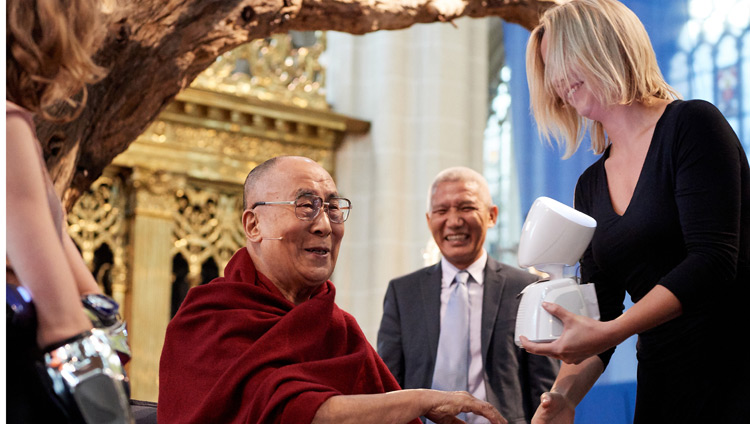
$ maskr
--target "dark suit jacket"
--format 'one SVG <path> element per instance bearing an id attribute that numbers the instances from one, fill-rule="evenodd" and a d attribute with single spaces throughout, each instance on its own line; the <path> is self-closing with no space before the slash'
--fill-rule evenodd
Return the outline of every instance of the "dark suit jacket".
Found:
<path id="1" fill-rule="evenodd" d="M 515 322 L 522 289 L 537 279 L 533 275 L 488 258 L 484 273 L 484 283 L 481 340 L 487 398 L 510 423 L 529 423 L 539 403 L 541 394 L 550 389 L 559 369 L 558 361 L 545 357 L 530 354 L 514 345 Z M 378 352 L 401 386 L 406 389 L 431 387 L 440 331 L 441 264 L 437 263 L 405 276 L 392 280 L 385 295 L 383 316 L 378 334 L 377 347 Z"/>

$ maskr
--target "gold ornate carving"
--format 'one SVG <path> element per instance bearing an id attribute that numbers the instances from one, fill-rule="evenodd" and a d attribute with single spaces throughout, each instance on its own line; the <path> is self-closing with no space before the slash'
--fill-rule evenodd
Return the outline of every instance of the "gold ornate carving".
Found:
<path id="1" fill-rule="evenodd" d="M 247 100 L 241 100 L 231 96 L 192 89 L 182 91 L 174 103 L 122 154 L 115 158 L 114 164 L 125 167 L 141 166 L 150 169 L 185 175 L 192 178 L 241 184 L 249 170 L 258 164 L 272 157 L 289 154 L 306 156 L 318 162 L 333 174 L 335 148 L 344 133 L 364 133 L 369 127 L 368 123 L 328 112 L 311 111 Z"/>
<path id="2" fill-rule="evenodd" d="M 215 63 L 194 80 L 190 87 L 206 89 L 245 98 L 265 100 L 292 106 L 322 110 L 329 110 L 324 91 L 325 70 L 320 61 L 320 57 L 325 49 L 326 41 L 325 33 L 321 31 L 311 32 L 292 32 L 288 34 L 276 34 L 269 38 L 256 40 L 228 52 L 218 58 Z"/>
<path id="3" fill-rule="evenodd" d="M 84 261 L 91 271 L 95 272 L 95 278 L 104 291 L 111 291 L 111 295 L 122 307 L 121 312 L 124 316 L 125 297 L 128 287 L 127 236 L 128 232 L 126 216 L 127 197 L 122 176 L 107 172 L 92 185 L 88 192 L 82 196 L 67 215 L 68 233 L 79 248 Z M 95 253 L 103 245 L 107 246 L 112 255 L 111 262 L 102 264 L 95 270 Z"/>
<path id="4" fill-rule="evenodd" d="M 137 166 L 133 168 L 133 172 L 130 180 L 134 190 L 134 211 L 136 215 L 148 216 L 152 216 L 165 219 L 171 219 L 175 208 L 175 204 L 174 193 L 177 189 L 185 184 L 185 177 L 164 171 L 157 171 L 147 168 Z"/>
<path id="5" fill-rule="evenodd" d="M 189 186 L 183 190 L 179 190 L 176 194 L 178 208 L 175 212 L 175 224 L 173 236 L 173 254 L 177 253 L 181 254 L 188 264 L 188 280 L 191 286 L 195 286 L 201 282 L 201 272 L 202 266 L 209 258 L 213 258 L 221 272 L 235 251 L 244 245 L 244 234 L 241 228 L 241 193 L 226 193 L 208 188 L 200 188 Z"/>

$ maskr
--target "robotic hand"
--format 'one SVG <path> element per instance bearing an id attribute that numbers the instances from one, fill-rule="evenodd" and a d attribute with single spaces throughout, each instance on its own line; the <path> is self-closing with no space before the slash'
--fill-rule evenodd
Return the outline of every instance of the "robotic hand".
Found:
<path id="1" fill-rule="evenodd" d="M 134 422 L 129 403 L 129 382 L 123 367 L 130 357 L 126 327 L 119 315 L 119 305 L 108 296 L 97 294 L 82 296 L 82 305 L 95 328 L 46 348 L 43 354 L 42 377 L 50 384 L 58 403 L 73 423 L 130 424 Z M 18 330 L 35 331 L 36 325 L 35 321 L 34 306 L 28 293 L 23 287 L 6 285 L 7 322 Z"/>

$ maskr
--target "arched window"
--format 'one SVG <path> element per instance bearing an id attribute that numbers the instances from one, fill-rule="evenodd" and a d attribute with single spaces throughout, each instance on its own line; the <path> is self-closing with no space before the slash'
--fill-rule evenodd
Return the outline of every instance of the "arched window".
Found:
<path id="1" fill-rule="evenodd" d="M 689 0 L 688 6 L 689 18 L 681 30 L 677 47 L 678 51 L 671 60 L 668 79 L 685 98 L 696 98 L 706 100 L 716 105 L 720 109 L 742 141 L 746 152 L 750 151 L 750 0 Z"/>
<path id="2" fill-rule="evenodd" d="M 509 91 L 511 69 L 503 65 L 498 74 L 497 86 L 490 104 L 490 113 L 484 135 L 484 175 L 488 182 L 493 202 L 498 208 L 498 218 L 495 226 L 488 230 L 486 238 L 486 248 L 490 256 L 506 263 L 516 264 L 521 221 L 519 214 L 518 184 L 515 180 L 518 176 L 513 151 L 513 144 L 511 134 L 510 104 L 511 98 Z"/>

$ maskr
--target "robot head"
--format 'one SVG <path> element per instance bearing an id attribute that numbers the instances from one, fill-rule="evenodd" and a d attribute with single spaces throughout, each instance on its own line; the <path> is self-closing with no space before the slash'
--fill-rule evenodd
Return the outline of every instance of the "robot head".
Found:
<path id="1" fill-rule="evenodd" d="M 562 203 L 546 197 L 539 197 L 534 202 L 523 225 L 518 254 L 519 265 L 524 268 L 533 267 L 539 270 L 549 273 L 552 279 L 561 278 L 564 266 L 574 266 L 580 258 L 590 242 L 596 227 L 596 222 L 593 218 Z"/>

